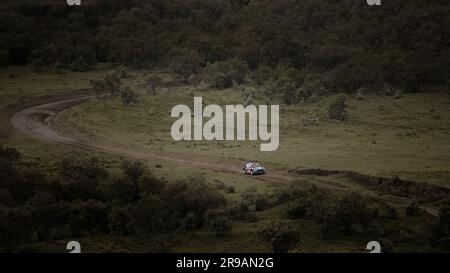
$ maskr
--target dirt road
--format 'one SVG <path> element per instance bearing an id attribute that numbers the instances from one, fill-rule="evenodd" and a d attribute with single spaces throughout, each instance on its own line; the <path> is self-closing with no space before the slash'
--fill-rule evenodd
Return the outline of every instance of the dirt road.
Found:
<path id="1" fill-rule="evenodd" d="M 44 141 L 57 143 L 86 150 L 100 152 L 132 158 L 140 160 L 156 160 L 169 161 L 196 169 L 203 169 L 222 172 L 235 173 L 241 175 L 242 171 L 240 168 L 243 163 L 236 160 L 230 159 L 226 161 L 215 162 L 209 158 L 199 157 L 195 157 L 191 155 L 167 153 L 168 152 L 155 151 L 109 140 L 108 142 L 97 142 L 93 141 L 87 142 L 68 136 L 56 131 L 53 125 L 54 118 L 61 111 L 82 103 L 94 98 L 93 96 L 82 95 L 66 99 L 62 99 L 26 108 L 17 112 L 11 116 L 10 121 L 11 125 L 20 132 L 34 137 Z M 393 195 L 383 194 L 373 190 L 359 186 L 355 186 L 355 182 L 350 184 L 345 182 L 338 183 L 314 177 L 314 175 L 305 175 L 301 177 L 311 178 L 313 182 L 319 186 L 337 190 L 358 190 L 366 193 L 378 200 L 396 207 L 405 207 L 410 203 L 410 199 Z M 272 182 L 289 182 L 294 180 L 300 176 L 287 173 L 271 172 L 270 169 L 268 174 L 255 177 L 255 179 Z M 433 216 L 439 214 L 435 208 L 427 207 L 421 207 Z"/>

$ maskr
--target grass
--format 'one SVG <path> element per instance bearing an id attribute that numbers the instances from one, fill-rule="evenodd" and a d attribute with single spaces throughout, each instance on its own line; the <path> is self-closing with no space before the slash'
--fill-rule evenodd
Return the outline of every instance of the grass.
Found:
<path id="1" fill-rule="evenodd" d="M 177 104 L 193 105 L 193 96 L 202 96 L 205 104 L 216 104 L 221 105 L 242 103 L 240 87 L 220 91 L 187 86 L 160 89 L 157 96 L 145 96 L 141 85 L 150 71 L 132 71 L 125 83 L 142 93 L 142 102 L 136 105 L 124 106 L 119 99 L 93 100 L 63 112 L 56 119 L 56 126 L 59 131 L 83 140 L 110 141 L 131 144 L 137 149 L 174 153 L 216 161 L 225 160 L 236 163 L 239 169 L 242 161 L 251 159 L 260 161 L 270 170 L 288 170 L 300 167 L 339 170 L 350 170 L 373 175 L 390 176 L 397 175 L 401 178 L 449 187 L 450 148 L 448 141 L 450 134 L 450 95 L 438 92 L 407 94 L 398 99 L 368 94 L 362 102 L 348 96 L 348 119 L 343 122 L 327 119 L 327 106 L 331 98 L 321 98 L 318 102 L 291 106 L 281 105 L 280 146 L 276 152 L 259 152 L 259 142 L 243 141 L 173 141 L 170 134 L 170 128 L 175 119 L 170 117 L 171 108 Z M 257 241 L 256 232 L 259 227 L 270 220 L 283 218 L 284 209 L 282 205 L 255 213 L 259 220 L 253 224 L 233 220 L 233 232 L 225 238 L 216 238 L 208 228 L 179 235 L 169 234 L 165 237 L 158 234 L 131 237 L 103 236 L 80 238 L 84 252 L 110 251 L 160 252 L 158 245 L 163 238 L 172 237 L 169 251 L 184 252 L 270 252 L 270 245 Z M 112 71 L 110 67 L 103 67 L 93 72 L 59 74 L 49 71 L 35 72 L 25 67 L 13 67 L 0 74 L 0 90 L 1 106 L 37 96 L 68 93 L 89 87 L 89 80 L 101 78 Z M 259 193 L 273 194 L 280 184 L 260 180 L 238 173 L 201 170 L 167 161 L 149 160 L 145 162 L 157 176 L 164 176 L 171 181 L 191 175 L 202 175 L 213 185 L 235 185 L 235 193 L 226 193 L 225 189 L 220 190 L 231 203 L 242 200 L 240 193 L 249 188 L 256 188 Z M 320 226 L 312 221 L 300 220 L 294 222 L 301 234 L 301 242 L 293 252 L 352 252 L 365 251 L 365 245 L 368 241 L 376 239 L 358 235 L 323 241 L 320 235 Z M 73 148 L 42 142 L 16 133 L 12 138 L 0 139 L 0 144 L 17 148 L 30 161 L 51 172 L 53 164 L 65 156 L 71 155 Z M 381 223 L 389 228 L 400 228 L 417 237 L 430 232 L 427 227 L 431 220 L 427 215 L 415 218 L 406 218 L 405 222 Z M 124 158 L 119 156 L 77 150 L 78 156 L 87 157 L 94 155 L 100 158 L 106 167 L 115 173 Z M 36 244 L 31 247 L 40 251 L 65 252 L 66 240 Z M 427 236 L 419 242 L 396 242 L 400 251 L 415 249 L 427 252 Z M 320 120 L 318 126 L 303 124 L 303 117 L 318 116 Z M 166 81 L 173 79 L 171 75 L 160 71 L 158 75 Z"/>
<path id="2" fill-rule="evenodd" d="M 250 159 L 259 160 L 269 167 L 287 170 L 300 167 L 339 170 L 350 170 L 372 175 L 387 176 L 397 175 L 402 178 L 416 181 L 432 183 L 448 187 L 450 159 L 450 148 L 448 141 L 450 134 L 450 96 L 444 93 L 408 94 L 399 99 L 381 96 L 366 96 L 365 101 L 358 101 L 352 98 L 348 99 L 348 120 L 343 122 L 328 119 L 325 112 L 330 98 L 323 98 L 317 103 L 289 106 L 281 105 L 280 146 L 276 152 L 259 152 L 259 142 L 245 141 L 174 141 L 170 134 L 171 125 L 177 119 L 169 117 L 172 107 L 177 104 L 186 104 L 192 106 L 194 96 L 202 96 L 205 104 L 216 104 L 221 105 L 242 103 L 239 88 L 219 91 L 213 90 L 198 90 L 192 86 L 160 90 L 156 97 L 145 96 L 140 104 L 132 106 L 123 106 L 119 98 L 103 101 L 94 100 L 64 112 L 57 119 L 58 130 L 77 135 L 85 140 L 97 137 L 128 143 L 154 150 L 173 152 L 211 158 L 229 158 L 242 161 Z M 302 118 L 312 115 L 320 116 L 319 126 L 303 126 Z"/>

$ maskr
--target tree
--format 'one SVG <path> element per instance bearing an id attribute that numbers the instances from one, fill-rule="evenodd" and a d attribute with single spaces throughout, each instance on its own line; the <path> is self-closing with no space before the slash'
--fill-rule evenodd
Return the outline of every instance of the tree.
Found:
<path id="1" fill-rule="evenodd" d="M 139 199 L 140 195 L 139 186 L 139 181 L 140 179 L 147 171 L 146 167 L 140 162 L 138 161 L 132 161 L 124 160 L 121 167 L 125 179 L 131 182 L 134 188 L 134 198 L 132 199 L 136 200 Z"/>
<path id="2" fill-rule="evenodd" d="M 120 207 L 113 207 L 108 215 L 109 229 L 112 234 L 117 235 L 128 235 L 132 234 L 133 230 L 132 229 L 132 216 L 130 213 L 128 208 Z"/>
<path id="3" fill-rule="evenodd" d="M 73 202 L 70 211 L 70 216 L 68 221 L 72 234 L 76 237 L 93 235 L 102 234 L 108 233 L 109 229 L 108 220 L 108 206 L 101 202 L 93 200 L 83 201 L 77 200 Z"/>
<path id="4" fill-rule="evenodd" d="M 182 219 L 189 213 L 194 213 L 196 219 L 199 221 L 196 226 L 201 227 L 204 223 L 204 219 L 206 212 L 210 209 L 218 208 L 224 206 L 226 203 L 225 198 L 206 183 L 203 177 L 189 177 L 189 178 L 168 183 L 161 192 L 160 197 L 167 205 L 168 211 L 171 218 L 170 221 L 172 226 L 179 226 Z"/>
<path id="5" fill-rule="evenodd" d="M 20 208 L 11 208 L 0 206 L 0 248 L 4 248 L 1 250 L 8 252 L 14 251 L 16 247 L 22 244 L 30 241 L 31 237 L 31 217 L 29 213 L 24 210 Z"/>
<path id="6" fill-rule="evenodd" d="M 169 67 L 172 72 L 178 74 L 182 76 L 186 79 L 192 74 L 197 74 L 200 72 L 202 63 L 203 63 L 203 59 L 198 52 L 194 50 L 184 49 L 175 49 L 168 53 L 170 57 L 170 63 Z"/>

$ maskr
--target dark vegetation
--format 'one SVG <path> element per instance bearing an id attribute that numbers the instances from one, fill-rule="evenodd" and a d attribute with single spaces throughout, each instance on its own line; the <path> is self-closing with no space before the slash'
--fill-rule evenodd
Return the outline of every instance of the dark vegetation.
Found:
<path id="1" fill-rule="evenodd" d="M 162 178 L 155 178 L 145 166 L 138 162 L 124 161 L 121 174 L 115 178 L 96 158 L 81 160 L 75 155 L 62 160 L 55 167 L 55 174 L 51 177 L 45 175 L 23 160 L 17 151 L 9 148 L 0 148 L 0 251 L 21 251 L 21 245 L 67 238 L 75 238 L 105 234 L 126 236 L 164 232 L 195 230 L 209 225 L 217 235 L 222 236 L 231 231 L 231 225 L 226 215 L 214 215 L 210 211 L 226 207 L 225 198 L 215 190 L 200 177 L 191 177 L 178 181 L 168 182 Z"/>
<path id="2" fill-rule="evenodd" d="M 112 175 L 97 158 L 81 159 L 80 155 L 71 155 L 55 164 L 53 173 L 44 174 L 27 161 L 14 149 L 0 147 L 0 251 L 33 251 L 32 244 L 71 238 L 81 238 L 102 235 L 127 236 L 174 234 L 205 229 L 220 237 L 226 236 L 233 231 L 233 222 L 238 221 L 246 223 L 261 221 L 256 213 L 281 206 L 284 212 L 278 219 L 259 224 L 259 230 L 255 234 L 262 243 L 270 245 L 273 252 L 287 252 L 301 245 L 303 236 L 312 236 L 301 232 L 297 225 L 303 221 L 317 226 L 322 240 L 351 240 L 359 238 L 376 238 L 384 242 L 391 252 L 397 250 L 391 245 L 422 244 L 440 249 L 449 249 L 450 228 L 449 223 L 449 203 L 442 203 L 438 219 L 428 216 L 415 201 L 403 211 L 383 204 L 357 193 L 336 193 L 318 188 L 313 184 L 304 187 L 305 182 L 282 186 L 272 193 L 259 193 L 256 188 L 250 188 L 241 192 L 241 201 L 229 203 L 221 192 L 231 193 L 230 186 L 223 183 L 211 184 L 206 182 L 203 177 L 190 177 L 177 181 L 167 181 L 163 178 L 157 178 L 140 162 L 123 161 L 120 174 Z M 163 241 L 165 250 L 170 249 L 170 243 Z M 420 217 L 420 224 L 409 225 Z"/>
<path id="3" fill-rule="evenodd" d="M 382 90 L 383 86 L 393 87 L 387 92 L 396 97 L 403 90 L 410 92 L 418 91 L 422 85 L 429 83 L 446 84 L 450 71 L 450 5 L 448 1 L 437 0 L 415 1 L 402 0 L 388 1 L 379 7 L 370 7 L 362 0 L 338 1 L 328 0 L 282 1 L 218 0 L 212 1 L 190 0 L 136 0 L 130 1 L 108 0 L 96 0 L 75 8 L 56 1 L 11 1 L 0 6 L 0 65 L 17 64 L 31 64 L 37 67 L 44 65 L 80 71 L 90 69 L 98 62 L 112 62 L 137 67 L 148 67 L 163 65 L 193 83 L 204 82 L 213 87 L 221 89 L 247 82 L 256 84 L 269 99 L 278 98 L 289 104 L 305 101 L 320 95 L 334 93 L 355 93 L 361 88 L 367 91 Z"/>

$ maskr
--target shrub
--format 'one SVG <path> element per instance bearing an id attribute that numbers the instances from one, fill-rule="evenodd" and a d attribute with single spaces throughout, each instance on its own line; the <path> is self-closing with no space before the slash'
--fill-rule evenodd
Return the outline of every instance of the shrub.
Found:
<path id="1" fill-rule="evenodd" d="M 110 232 L 115 235 L 128 235 L 132 233 L 132 229 L 131 224 L 132 217 L 128 209 L 123 207 L 113 207 L 108 215 L 108 219 L 109 227 Z"/>
<path id="2" fill-rule="evenodd" d="M 346 119 L 346 103 L 345 105 L 346 100 L 345 95 L 340 95 L 336 96 L 330 103 L 328 107 L 328 115 L 330 118 L 342 121 Z"/>
<path id="3" fill-rule="evenodd" d="M 178 74 L 182 76 L 187 79 L 191 74 L 197 74 L 200 72 L 202 63 L 203 63 L 203 59 L 198 52 L 194 50 L 184 49 L 175 49 L 167 54 L 171 57 L 169 68 L 171 72 Z"/>
<path id="4" fill-rule="evenodd" d="M 4 68 L 8 67 L 9 63 L 9 52 L 5 50 L 1 50 L 0 48 L 0 68 Z"/>
<path id="5" fill-rule="evenodd" d="M 261 241 L 266 242 L 271 244 L 273 252 L 278 253 L 285 253 L 294 248 L 295 248 L 300 239 L 300 235 L 298 231 L 288 222 L 282 221 L 271 221 L 269 224 L 263 227 L 258 230 L 257 236 Z"/>
<path id="6" fill-rule="evenodd" d="M 202 73 L 202 79 L 210 86 L 219 89 L 231 88 L 234 84 L 240 85 L 245 83 L 246 76 L 249 70 L 247 64 L 238 59 L 232 59 L 224 62 L 208 63 L 204 69 Z"/>
<path id="7" fill-rule="evenodd" d="M 214 232 L 216 236 L 225 236 L 231 232 L 232 228 L 231 222 L 226 212 L 222 210 L 209 210 L 206 216 L 207 221 L 208 225 L 213 232 Z"/>
<path id="8" fill-rule="evenodd" d="M 387 83 L 385 85 L 384 83 L 383 89 L 383 93 L 387 96 L 393 96 L 395 93 L 394 87 L 391 84 Z"/>
<path id="9" fill-rule="evenodd" d="M 334 235 L 343 233 L 348 234 L 352 232 L 355 227 L 367 230 L 369 224 L 375 217 L 373 211 L 369 208 L 368 201 L 363 196 L 358 193 L 348 193 L 339 198 L 328 203 L 325 203 L 321 210 L 320 208 L 315 209 L 315 213 L 320 214 L 319 220 L 322 225 L 322 234 L 325 238 L 329 238 Z"/>
<path id="10" fill-rule="evenodd" d="M 119 95 L 121 90 L 121 79 L 117 77 L 118 76 L 114 73 L 106 76 L 104 80 L 105 87 L 105 91 L 109 93 L 112 97 L 115 97 Z"/>
<path id="11" fill-rule="evenodd" d="M 176 227 L 180 226 L 180 222 L 188 213 L 193 213 L 198 221 L 198 228 L 203 224 L 205 215 L 207 210 L 221 207 L 227 204 L 226 203 L 224 196 L 220 194 L 204 181 L 206 180 L 202 177 L 190 177 L 184 180 L 180 180 L 167 184 L 161 192 L 160 197 L 167 205 L 169 216 L 166 220 L 172 227 Z"/>
<path id="12" fill-rule="evenodd" d="M 302 85 L 302 96 L 305 100 L 314 95 L 319 96 L 327 95 L 331 92 L 330 91 L 327 87 L 327 83 L 323 76 L 321 74 L 317 73 L 309 73 L 311 74 L 307 74 Z"/>
<path id="13" fill-rule="evenodd" d="M 403 93 L 404 92 L 400 89 L 396 89 L 394 93 L 394 99 L 398 99 L 402 97 Z"/>
<path id="14" fill-rule="evenodd" d="M 307 198 L 299 198 L 293 201 L 292 201 L 287 204 L 286 213 L 287 218 L 292 220 L 297 219 L 311 219 L 313 214 L 314 209 L 312 200 Z"/>
<path id="15" fill-rule="evenodd" d="M 0 188 L 0 206 L 3 206 L 10 207 L 15 205 L 15 203 L 13 199 L 13 197 L 8 189 L 2 188 Z"/>
<path id="16" fill-rule="evenodd" d="M 140 98 L 139 93 L 138 93 L 130 88 L 131 87 L 124 87 L 120 92 L 121 99 L 123 104 L 126 105 L 135 104 L 139 103 Z"/>
<path id="17" fill-rule="evenodd" d="M 420 215 L 422 210 L 421 210 L 420 206 L 417 201 L 413 201 L 412 203 L 405 208 L 407 217 L 408 216 L 418 216 Z"/>
<path id="18" fill-rule="evenodd" d="M 96 157 L 92 157 L 88 159 L 81 158 L 78 154 L 74 153 L 66 157 L 56 164 L 56 168 L 58 176 L 62 179 L 66 181 L 74 181 L 87 182 L 95 184 L 99 182 L 104 180 L 109 177 L 109 172 L 102 166 L 100 161 Z"/>
<path id="19" fill-rule="evenodd" d="M 232 219 L 234 219 L 248 223 L 258 222 L 256 221 L 260 220 L 249 210 L 249 206 L 246 202 L 241 202 L 229 208 L 229 214 Z"/>
<path id="20" fill-rule="evenodd" d="M 9 252 L 13 251 L 16 247 L 24 243 L 30 242 L 31 236 L 31 215 L 23 209 L 17 208 L 8 208 L 0 205 L 0 250 L 2 247 L 4 251 Z"/>
<path id="21" fill-rule="evenodd" d="M 86 71 L 90 69 L 90 67 L 86 62 L 83 57 L 79 57 L 79 58 L 72 62 L 70 67 L 72 71 L 77 72 L 82 72 Z"/>
<path id="22" fill-rule="evenodd" d="M 432 241 L 436 244 L 442 246 L 445 250 L 450 250 L 450 205 L 444 205 L 446 206 L 442 206 L 439 210 L 439 217 L 437 222 L 434 226 L 433 228 Z"/>
<path id="23" fill-rule="evenodd" d="M 229 233 L 231 232 L 232 228 L 231 222 L 227 216 L 223 215 L 214 219 L 210 224 L 211 229 L 215 232 L 216 236 L 225 236 Z"/>
<path id="24" fill-rule="evenodd" d="M 231 184 L 227 186 L 226 189 L 227 193 L 234 193 L 235 191 L 235 186 Z"/>
<path id="25" fill-rule="evenodd" d="M 399 212 L 394 207 L 388 206 L 387 209 L 385 216 L 388 219 L 398 219 L 399 217 Z"/>
<path id="26" fill-rule="evenodd" d="M 103 80 L 94 80 L 90 81 L 91 88 L 93 92 L 94 96 L 96 96 L 96 98 L 100 99 L 105 91 L 106 87 L 105 81 Z"/>
<path id="27" fill-rule="evenodd" d="M 95 235 L 108 233 L 109 229 L 108 222 L 108 206 L 104 203 L 92 200 L 86 201 L 82 201 L 78 200 L 72 203 L 68 224 L 70 227 L 72 233 L 75 237 Z"/>
<path id="28" fill-rule="evenodd" d="M 355 99 L 360 101 L 364 100 L 364 98 L 365 88 L 360 88 L 356 91 L 355 98 Z"/>
<path id="29" fill-rule="evenodd" d="M 257 70 L 252 73 L 251 79 L 258 85 L 262 85 L 270 80 L 273 74 L 273 72 L 271 68 L 265 65 L 260 65 Z"/>
<path id="30" fill-rule="evenodd" d="M 148 193 L 143 195 L 139 201 L 133 206 L 132 211 L 132 222 L 133 226 L 137 232 L 144 233 L 152 232 L 160 230 L 166 226 L 169 226 L 168 217 L 167 204 L 156 195 Z"/>

